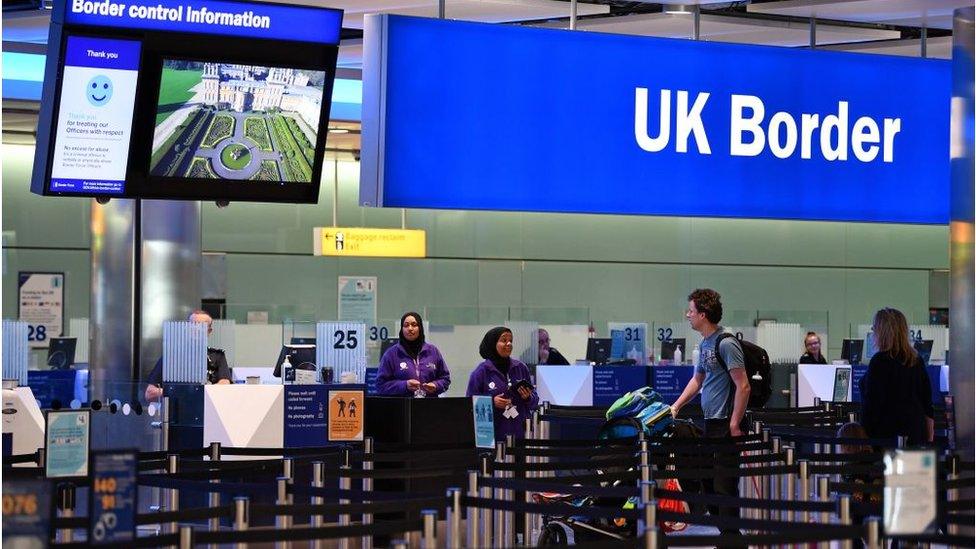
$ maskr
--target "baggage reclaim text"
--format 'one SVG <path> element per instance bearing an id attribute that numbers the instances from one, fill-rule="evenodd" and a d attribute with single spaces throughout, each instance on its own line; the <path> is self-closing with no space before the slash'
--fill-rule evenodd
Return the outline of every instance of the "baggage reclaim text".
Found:
<path id="1" fill-rule="evenodd" d="M 108 0 L 99 1 L 71 0 L 71 13 L 79 13 L 118 17 L 126 16 L 132 19 L 137 19 L 182 22 L 229 26 L 247 28 L 271 28 L 271 17 L 256 15 L 250 10 L 241 13 L 218 12 L 210 10 L 205 7 L 194 9 L 189 6 L 181 6 L 172 8 L 159 4 L 155 6 L 137 5 L 129 5 L 121 3 L 115 3 Z"/>
<path id="2" fill-rule="evenodd" d="M 893 163 L 895 139 L 901 128 L 901 118 L 883 118 L 880 122 L 868 116 L 859 117 L 850 124 L 848 101 L 838 101 L 836 112 L 827 114 L 801 113 L 798 121 L 792 114 L 782 111 L 774 113 L 766 122 L 765 104 L 758 96 L 732 94 L 730 101 L 730 155 L 747 157 L 761 155 L 768 145 L 770 152 L 777 158 L 785 159 L 796 155 L 798 146 L 801 159 L 812 159 L 814 144 L 819 140 L 819 155 L 828 161 L 848 161 L 850 151 L 856 160 L 867 163 L 876 160 L 880 156 L 883 163 Z M 699 154 L 711 154 L 711 149 L 702 118 L 702 112 L 710 96 L 709 92 L 699 92 L 689 109 L 689 92 L 679 89 L 676 94 L 674 133 L 676 153 L 688 152 L 688 139 L 693 136 Z M 648 152 L 660 152 L 668 146 L 671 140 L 671 90 L 660 90 L 659 119 L 656 137 L 650 137 L 648 129 L 648 88 L 635 88 L 635 139 L 640 148 Z"/>

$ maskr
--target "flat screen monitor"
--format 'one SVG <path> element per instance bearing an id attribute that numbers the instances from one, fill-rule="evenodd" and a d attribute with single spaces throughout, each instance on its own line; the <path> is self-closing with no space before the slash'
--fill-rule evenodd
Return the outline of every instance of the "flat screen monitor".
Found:
<path id="1" fill-rule="evenodd" d="M 933 340 L 915 340 L 913 343 L 914 348 L 922 360 L 924 365 L 928 365 L 930 360 L 933 347 Z"/>
<path id="2" fill-rule="evenodd" d="M 31 189 L 36 194 L 63 196 L 314 203 L 318 198 L 342 19 L 341 11 L 317 7 L 225 0 L 208 8 L 226 10 L 222 18 L 190 20 L 199 8 L 165 0 L 149 9 L 165 13 L 186 13 L 178 18 L 143 17 L 122 4 L 119 13 L 85 12 L 93 2 L 55 2 Z"/>
<path id="3" fill-rule="evenodd" d="M 852 369 L 849 367 L 838 367 L 835 371 L 832 401 L 835 402 L 848 402 L 849 400 L 848 396 L 850 392 L 850 385 Z"/>
<path id="4" fill-rule="evenodd" d="M 673 360 L 675 351 L 679 345 L 680 346 L 683 354 L 682 360 L 688 357 L 686 342 L 685 338 L 675 338 L 661 342 L 661 360 Z"/>
<path id="5" fill-rule="evenodd" d="M 873 332 L 868 332 L 865 337 L 865 342 L 864 351 L 863 355 L 862 360 L 868 363 L 877 351 L 876 339 Z"/>
<path id="6" fill-rule="evenodd" d="M 281 367 L 287 355 L 292 366 L 298 368 L 315 370 L 316 350 L 316 345 L 283 345 L 280 352 L 274 368 L 273 375 L 276 377 L 281 377 Z"/>
<path id="7" fill-rule="evenodd" d="M 611 355 L 612 343 L 612 338 L 590 338 L 587 343 L 586 360 L 592 363 L 599 364 L 604 364 L 608 362 Z"/>
<path id="8" fill-rule="evenodd" d="M 74 364 L 77 338 L 51 338 L 47 356 L 47 365 L 52 369 L 66 369 L 70 367 Z"/>
<path id="9" fill-rule="evenodd" d="M 853 365 L 860 364 L 863 354 L 863 350 L 864 340 L 860 339 L 844 339 L 842 345 L 842 351 L 841 358 L 849 363 Z"/>
<path id="10" fill-rule="evenodd" d="M 399 338 L 387 338 L 382 340 L 381 345 L 381 351 L 380 356 L 382 357 L 386 352 L 390 348 L 394 346 L 399 342 Z"/>

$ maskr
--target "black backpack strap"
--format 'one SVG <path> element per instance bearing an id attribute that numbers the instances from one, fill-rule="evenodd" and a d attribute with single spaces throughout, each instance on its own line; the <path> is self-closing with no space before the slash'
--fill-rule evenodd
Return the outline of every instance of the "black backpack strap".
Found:
<path id="1" fill-rule="evenodd" d="M 720 345 L 723 340 L 732 337 L 736 337 L 732 333 L 724 332 L 719 334 L 714 345 L 714 350 L 716 358 L 721 366 L 722 366 L 729 375 L 731 377 L 728 367 L 725 361 L 722 357 L 720 351 Z"/>
<path id="2" fill-rule="evenodd" d="M 725 402 L 725 406 L 728 410 L 728 413 L 731 414 L 734 406 L 734 400 L 736 389 L 735 381 L 731 378 L 731 373 L 726 362 L 723 358 L 720 351 L 720 345 L 723 340 L 729 338 L 735 338 L 735 335 L 727 332 L 722 332 L 716 339 L 714 346 L 714 352 L 717 360 L 726 372 L 729 378 L 730 382 L 728 394 Z"/>

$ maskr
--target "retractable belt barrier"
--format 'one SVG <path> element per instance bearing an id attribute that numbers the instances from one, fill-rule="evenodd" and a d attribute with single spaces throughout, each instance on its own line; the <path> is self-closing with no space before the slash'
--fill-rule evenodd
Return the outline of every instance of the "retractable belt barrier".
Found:
<path id="1" fill-rule="evenodd" d="M 561 421 L 597 421 L 596 411 L 549 408 L 550 414 L 536 412 L 526 419 L 526 439 L 497 442 L 493 452 L 434 444 L 419 451 L 400 445 L 349 444 L 310 448 L 228 448 L 215 443 L 200 450 L 139 453 L 139 486 L 160 488 L 168 498 L 160 511 L 135 515 L 137 525 L 162 524 L 164 535 L 143 537 L 119 547 L 150 547 L 171 545 L 275 543 L 285 548 L 290 542 L 338 539 L 340 548 L 348 548 L 355 537 L 365 549 L 371 549 L 374 535 L 419 535 L 422 547 L 492 548 L 534 545 L 555 526 L 606 539 L 608 543 L 580 543 L 579 547 L 650 547 L 718 545 L 732 547 L 840 542 L 843 549 L 862 537 L 868 549 L 880 549 L 885 537 L 876 518 L 856 525 L 853 518 L 881 513 L 882 504 L 865 496 L 884 493 L 882 485 L 840 481 L 851 476 L 877 478 L 882 472 L 882 453 L 832 454 L 841 445 L 895 447 L 894 440 L 837 438 L 832 426 L 848 419 L 844 408 L 813 407 L 791 412 L 780 410 L 752 413 L 753 432 L 734 438 L 650 438 L 644 435 L 622 440 L 550 440 L 548 424 Z M 948 478 L 940 479 L 939 494 L 946 494 L 944 534 L 904 538 L 971 548 L 974 538 L 959 534 L 959 527 L 971 524 L 973 499 L 959 500 L 960 491 L 974 486 L 971 464 L 949 456 L 945 461 Z M 372 490 L 373 480 L 457 477 L 459 486 L 440 493 Z M 745 531 L 741 536 L 664 535 L 658 525 L 682 523 Z M 740 495 L 721 495 L 697 491 L 698 480 L 737 479 Z M 62 512 L 51 521 L 52 531 L 65 532 L 87 529 L 89 518 Z M 210 505 L 201 508 L 179 509 L 181 493 L 209 493 Z M 36 463 L 44 458 L 39 452 L 6 460 L 4 465 Z M 87 544 L 59 534 L 55 548 L 83 547 Z M 378 514 L 413 515 L 420 511 L 421 520 L 375 519 Z M 407 463 L 407 469 L 374 469 L 376 463 Z M 688 512 L 674 512 L 675 506 L 657 507 L 663 501 L 686 503 Z M 436 520 L 445 520 L 445 540 L 436 540 Z M 4 468 L 4 474 L 22 469 L 37 475 L 42 468 Z M 703 513 L 706 507 L 731 511 L 717 515 Z M 273 519 L 275 528 L 253 526 Z M 221 519 L 232 519 L 233 530 L 221 525 Z M 226 461 L 226 455 L 258 459 Z M 673 489 L 675 479 L 687 490 Z"/>

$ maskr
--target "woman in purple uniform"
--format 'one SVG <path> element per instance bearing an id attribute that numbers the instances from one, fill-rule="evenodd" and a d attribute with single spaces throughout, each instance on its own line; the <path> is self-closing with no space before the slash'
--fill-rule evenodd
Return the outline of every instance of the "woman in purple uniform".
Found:
<path id="1" fill-rule="evenodd" d="M 421 316 L 414 312 L 407 312 L 401 319 L 398 344 L 388 349 L 381 359 L 377 377 L 377 389 L 379 394 L 384 396 L 425 397 L 435 397 L 447 390 L 451 382 L 449 370 L 439 350 L 434 346 L 425 342 L 425 335 Z"/>
<path id="2" fill-rule="evenodd" d="M 480 345 L 480 354 L 485 360 L 471 373 L 466 396 L 483 395 L 492 396 L 494 407 L 494 420 L 495 440 L 500 441 L 510 434 L 519 439 L 524 438 L 524 421 L 538 405 L 538 396 L 532 384 L 527 366 L 519 360 L 511 358 L 512 348 L 512 331 L 505 327 L 496 327 L 487 332 Z"/>

